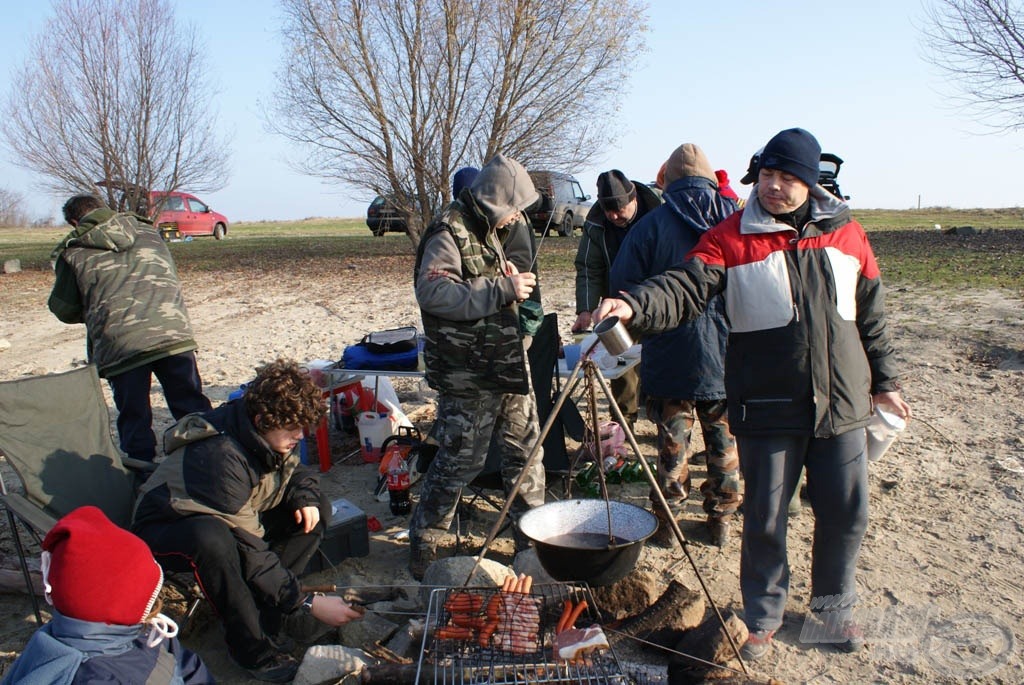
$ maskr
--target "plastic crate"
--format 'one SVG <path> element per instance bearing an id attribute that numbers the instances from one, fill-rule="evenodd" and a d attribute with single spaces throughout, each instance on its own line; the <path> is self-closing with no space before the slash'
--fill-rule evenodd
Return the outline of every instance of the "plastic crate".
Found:
<path id="1" fill-rule="evenodd" d="M 369 534 L 366 514 L 347 499 L 341 498 L 332 501 L 332 517 L 318 551 L 309 562 L 303 575 L 324 571 L 350 557 L 360 557 L 369 555 Z"/>

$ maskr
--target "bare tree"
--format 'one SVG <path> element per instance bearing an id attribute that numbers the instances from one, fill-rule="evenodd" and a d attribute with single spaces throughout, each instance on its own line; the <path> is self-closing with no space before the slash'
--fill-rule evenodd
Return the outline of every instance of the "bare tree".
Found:
<path id="1" fill-rule="evenodd" d="M 145 208 L 147 189 L 171 190 L 186 186 L 199 192 L 221 189 L 226 181 L 227 143 L 214 135 L 215 115 L 211 107 L 213 93 L 207 81 L 200 44 L 194 30 L 178 24 L 170 0 L 56 0 L 53 16 L 33 42 L 29 57 L 14 76 L 6 102 L 3 134 L 18 164 L 42 176 L 46 189 L 56 193 L 88 191 L 104 195 L 111 206 Z"/>
<path id="2" fill-rule="evenodd" d="M 6 188 L 0 188 L 0 226 L 11 227 L 16 227 L 29 225 L 28 216 L 24 208 L 24 198 L 22 194 Z"/>
<path id="3" fill-rule="evenodd" d="M 284 0 L 286 54 L 269 128 L 307 146 L 311 155 L 297 165 L 306 173 L 394 197 L 398 206 L 413 216 L 409 235 L 416 241 L 421 228 L 450 196 L 450 175 L 461 166 L 479 166 L 499 150 L 528 166 L 572 170 L 601 155 L 616 127 L 606 126 L 623 94 L 631 59 L 645 49 L 645 6 L 636 0 Z"/>
<path id="4" fill-rule="evenodd" d="M 1021 3 L 1007 0 L 937 0 L 926 10 L 927 22 L 922 29 L 925 58 L 945 72 L 958 92 L 957 103 L 978 114 L 986 124 L 1004 131 L 1024 129 L 1024 14 Z"/>

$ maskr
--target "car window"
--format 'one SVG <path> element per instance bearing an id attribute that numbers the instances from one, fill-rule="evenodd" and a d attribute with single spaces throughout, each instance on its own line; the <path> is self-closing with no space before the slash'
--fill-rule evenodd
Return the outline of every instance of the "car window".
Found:
<path id="1" fill-rule="evenodd" d="M 584 194 L 582 188 L 578 182 L 572 182 L 572 190 L 574 194 L 576 200 L 584 200 Z"/>
<path id="2" fill-rule="evenodd" d="M 183 198 L 176 196 L 168 196 L 163 199 L 162 204 L 162 209 L 166 211 L 185 211 L 185 208 Z"/>
<path id="3" fill-rule="evenodd" d="M 194 198 L 188 198 L 188 204 L 191 211 L 195 213 L 202 213 L 208 211 L 208 207 L 202 202 Z"/>
<path id="4" fill-rule="evenodd" d="M 386 200 L 383 196 L 377 196 L 371 203 L 370 207 L 380 207 L 384 205 Z"/>

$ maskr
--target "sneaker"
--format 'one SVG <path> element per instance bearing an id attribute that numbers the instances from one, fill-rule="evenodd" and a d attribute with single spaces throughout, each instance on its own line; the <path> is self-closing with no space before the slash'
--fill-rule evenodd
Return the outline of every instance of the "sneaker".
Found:
<path id="1" fill-rule="evenodd" d="M 755 661 L 760 659 L 766 655 L 770 649 L 772 644 L 772 639 L 775 631 L 765 630 L 755 630 L 750 632 L 747 640 L 740 650 L 740 654 L 745 661 Z"/>
<path id="2" fill-rule="evenodd" d="M 855 653 L 861 651 L 865 645 L 865 640 L 863 632 L 859 624 L 851 620 L 846 624 L 842 630 L 841 635 L 845 640 L 833 643 L 836 649 L 845 653 Z"/>
<path id="3" fill-rule="evenodd" d="M 291 653 L 298 647 L 297 642 L 291 637 L 284 632 L 280 632 L 275 635 L 267 635 L 266 638 L 278 651 L 286 653 Z"/>
<path id="4" fill-rule="evenodd" d="M 276 653 L 254 668 L 245 669 L 254 679 L 266 682 L 279 683 L 287 683 L 293 681 L 300 665 L 298 661 L 289 654 Z"/>

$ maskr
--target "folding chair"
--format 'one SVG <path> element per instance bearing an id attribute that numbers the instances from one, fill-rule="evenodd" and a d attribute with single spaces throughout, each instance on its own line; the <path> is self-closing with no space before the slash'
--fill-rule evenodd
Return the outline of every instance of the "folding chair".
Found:
<path id="1" fill-rule="evenodd" d="M 96 505 L 117 525 L 127 528 L 130 522 L 138 475 L 153 469 L 153 464 L 122 456 L 112 440 L 109 417 L 96 367 L 89 365 L 69 372 L 0 382 L 0 450 L 22 483 L 24 495 L 10 492 L 0 473 L 0 499 L 5 510 L 37 621 L 42 623 L 38 599 L 35 595 L 17 522 L 21 522 L 38 544 L 58 519 L 82 505 Z"/>

